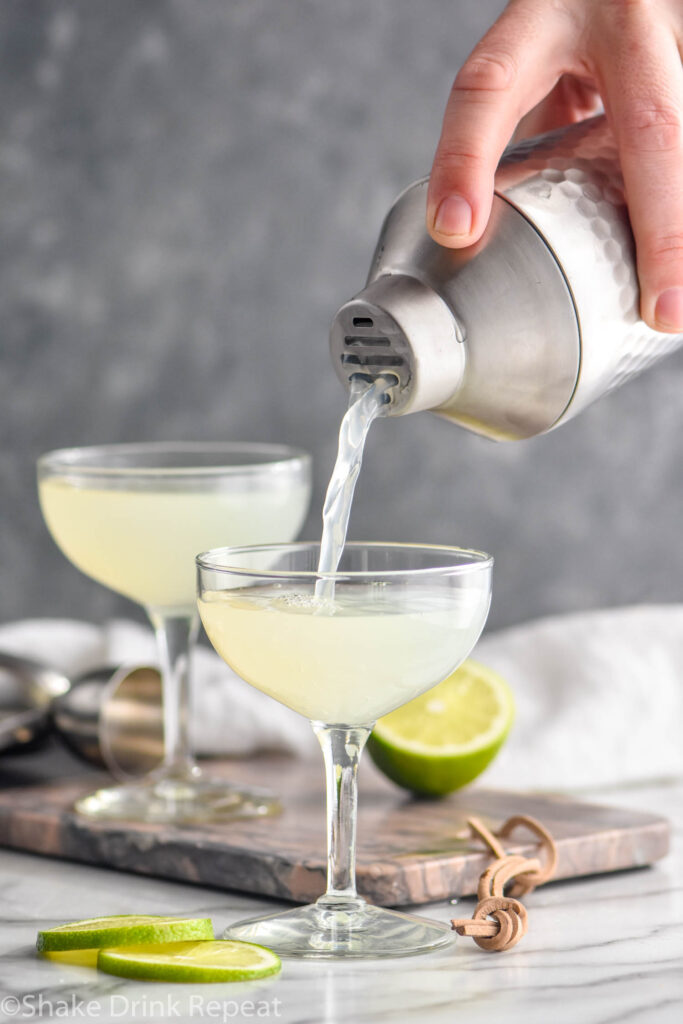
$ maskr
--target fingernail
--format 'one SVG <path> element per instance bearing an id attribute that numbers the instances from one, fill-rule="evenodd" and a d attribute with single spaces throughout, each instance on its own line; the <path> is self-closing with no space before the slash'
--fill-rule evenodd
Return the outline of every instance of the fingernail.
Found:
<path id="1" fill-rule="evenodd" d="M 442 200 L 437 210 L 434 225 L 436 231 L 442 234 L 452 236 L 465 236 L 470 233 L 472 225 L 472 208 L 464 198 L 458 195 L 453 195 Z"/>
<path id="2" fill-rule="evenodd" d="M 676 331 L 683 331 L 683 287 L 672 287 L 661 293 L 656 303 L 655 310 L 655 320 L 657 324 L 666 329 Z"/>

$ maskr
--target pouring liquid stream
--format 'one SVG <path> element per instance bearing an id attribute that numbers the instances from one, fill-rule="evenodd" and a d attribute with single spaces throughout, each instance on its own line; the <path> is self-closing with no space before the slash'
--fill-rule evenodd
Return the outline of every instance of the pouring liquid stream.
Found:
<path id="1" fill-rule="evenodd" d="M 323 574 L 333 573 L 337 570 L 346 538 L 354 493 L 360 471 L 367 435 L 373 421 L 387 411 L 390 401 L 388 390 L 397 383 L 393 377 L 380 377 L 370 380 L 359 376 L 351 381 L 349 405 L 340 427 L 338 453 L 326 494 L 323 509 L 323 525 L 318 568 L 318 572 L 323 578 L 318 579 L 315 586 L 315 598 L 328 605 L 334 598 L 334 580 L 324 578 Z"/>
<path id="2" fill-rule="evenodd" d="M 344 547 L 354 489 L 360 470 L 364 444 L 373 421 L 391 410 L 390 391 L 397 379 L 387 376 L 352 380 L 351 400 L 340 429 L 338 455 L 324 505 L 324 534 L 318 551 L 319 565 L 314 585 L 310 580 L 265 583 L 204 593 L 199 601 L 202 621 L 213 646 L 243 679 L 303 716 L 328 728 L 367 728 L 379 718 L 410 700 L 446 677 L 475 644 L 488 608 L 488 578 L 460 587 L 423 579 L 408 586 L 390 586 L 375 579 L 366 560 L 355 561 L 352 576 L 336 573 Z"/>

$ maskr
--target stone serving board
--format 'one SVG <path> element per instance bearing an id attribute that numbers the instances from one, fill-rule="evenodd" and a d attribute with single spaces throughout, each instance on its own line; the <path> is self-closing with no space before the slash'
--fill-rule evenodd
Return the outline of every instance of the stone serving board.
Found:
<path id="1" fill-rule="evenodd" d="M 206 769 L 239 783 L 278 789 L 284 811 L 277 817 L 207 826 L 172 826 L 93 822 L 72 812 L 74 799 L 110 781 L 101 776 L 76 774 L 49 784 L 22 785 L 0 791 L 0 845 L 122 870 L 297 901 L 311 901 L 323 891 L 325 874 L 324 792 L 322 762 L 273 757 L 208 765 Z M 441 801 L 412 799 L 385 780 L 367 760 L 360 772 L 360 806 L 358 840 L 358 890 L 373 903 L 391 906 L 421 903 L 475 893 L 479 876 L 491 859 L 476 843 L 461 837 L 466 817 L 474 814 L 495 830 L 511 814 L 531 814 L 545 825 L 558 843 L 557 880 L 647 865 L 667 854 L 670 830 L 666 818 L 544 795 L 519 794 L 472 787 Z M 515 852 L 534 854 L 533 836 L 515 833 Z"/>

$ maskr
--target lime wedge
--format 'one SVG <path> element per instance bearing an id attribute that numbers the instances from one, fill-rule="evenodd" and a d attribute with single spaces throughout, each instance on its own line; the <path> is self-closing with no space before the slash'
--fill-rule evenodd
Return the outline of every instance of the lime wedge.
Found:
<path id="1" fill-rule="evenodd" d="M 503 744 L 514 718 L 514 703 L 511 690 L 503 678 L 492 670 L 472 660 L 467 660 L 443 682 L 378 721 L 368 743 L 370 755 L 379 768 L 398 785 L 419 794 L 444 795 L 469 783 L 487 767 Z"/>
<path id="2" fill-rule="evenodd" d="M 37 949 L 39 953 L 61 952 L 77 950 L 90 950 L 107 946 L 119 946 L 149 943 L 169 942 L 194 939 L 213 939 L 213 927 L 210 919 L 187 919 L 150 915 L 117 915 L 90 919 L 69 923 L 38 932 Z"/>
<path id="3" fill-rule="evenodd" d="M 159 943 L 152 945 L 140 945 L 100 950 L 97 963 L 99 969 L 108 973 L 127 978 L 173 982 L 220 982 L 254 980 L 278 973 L 281 968 L 281 961 L 275 953 L 259 945 L 231 940 L 221 941 L 211 941 Z"/>

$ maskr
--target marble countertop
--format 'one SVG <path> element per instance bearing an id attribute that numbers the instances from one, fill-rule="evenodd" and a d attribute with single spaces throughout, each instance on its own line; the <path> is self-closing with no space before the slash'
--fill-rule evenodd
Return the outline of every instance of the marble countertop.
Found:
<path id="1" fill-rule="evenodd" d="M 549 885 L 526 898 L 530 919 L 529 933 L 516 948 L 502 954 L 486 954 L 464 937 L 446 951 L 410 959 L 343 963 L 285 961 L 280 977 L 253 985 L 167 985 L 126 981 L 80 967 L 60 965 L 38 959 L 34 951 L 36 929 L 76 918 L 135 912 L 212 916 L 217 934 L 230 922 L 280 907 L 273 901 L 132 875 L 0 849 L 0 890 L 2 897 L 0 940 L 0 1021 L 51 1019 L 115 1021 L 222 1021 L 275 1020 L 287 1024 L 413 1024 L 451 1024 L 456 1019 L 492 1024 L 499 1020 L 511 1024 L 667 1024 L 683 1020 L 683 783 L 592 793 L 588 799 L 666 814 L 673 821 L 672 853 L 653 867 Z M 461 900 L 457 910 L 447 903 L 418 908 L 420 913 L 442 920 L 472 913 L 473 900 Z"/>

